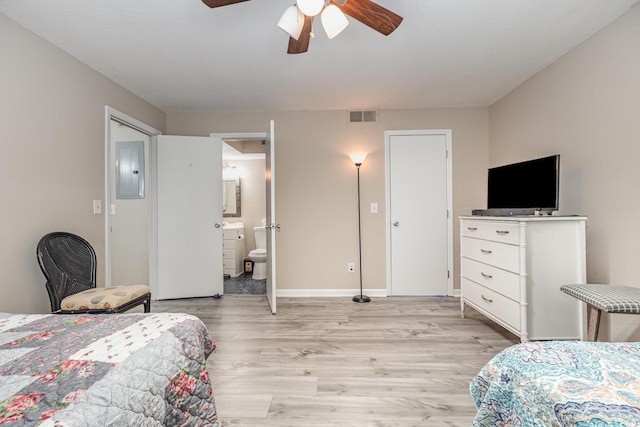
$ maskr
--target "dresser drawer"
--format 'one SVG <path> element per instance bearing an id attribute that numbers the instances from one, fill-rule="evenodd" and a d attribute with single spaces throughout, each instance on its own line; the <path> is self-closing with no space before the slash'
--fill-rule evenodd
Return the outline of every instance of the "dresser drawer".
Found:
<path id="1" fill-rule="evenodd" d="M 520 304 L 478 284 L 471 281 L 463 277 L 461 283 L 461 287 L 462 297 L 468 302 L 510 326 L 519 331 L 521 326 L 520 317 Z"/>
<path id="2" fill-rule="evenodd" d="M 520 273 L 519 250 L 519 246 L 510 245 L 486 240 L 481 240 L 467 237 L 463 237 L 461 244 L 461 256 L 516 273 Z"/>
<path id="3" fill-rule="evenodd" d="M 518 274 L 504 270 L 463 257 L 461 260 L 461 272 L 462 276 L 482 285 L 489 289 L 515 301 L 520 301 L 520 278 Z"/>
<path id="4" fill-rule="evenodd" d="M 230 269 L 235 270 L 236 266 L 235 260 L 231 259 L 232 260 L 227 259 L 223 259 L 223 268 L 226 269 Z"/>
<path id="5" fill-rule="evenodd" d="M 226 249 L 226 247 L 223 251 L 223 259 L 226 260 L 234 260 L 235 258 L 235 252 L 233 248 L 231 249 Z"/>
<path id="6" fill-rule="evenodd" d="M 461 222 L 461 235 L 464 236 L 512 244 L 519 245 L 519 224 L 515 222 L 499 222 L 466 220 Z"/>

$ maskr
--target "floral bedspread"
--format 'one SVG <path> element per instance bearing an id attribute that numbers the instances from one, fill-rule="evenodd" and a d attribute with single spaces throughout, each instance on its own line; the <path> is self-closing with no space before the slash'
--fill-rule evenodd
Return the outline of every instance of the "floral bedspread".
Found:
<path id="1" fill-rule="evenodd" d="M 496 355 L 471 382 L 470 391 L 477 410 L 472 426 L 608 426 L 623 427 L 640 426 L 640 343 L 607 343 L 550 341 L 524 343 L 513 346 Z"/>
<path id="2" fill-rule="evenodd" d="M 216 347 L 203 323 L 194 316 L 176 313 L 85 315 L 15 315 L 0 313 L 0 425 L 17 426 L 218 426 L 212 388 L 206 368 L 206 359 Z"/>

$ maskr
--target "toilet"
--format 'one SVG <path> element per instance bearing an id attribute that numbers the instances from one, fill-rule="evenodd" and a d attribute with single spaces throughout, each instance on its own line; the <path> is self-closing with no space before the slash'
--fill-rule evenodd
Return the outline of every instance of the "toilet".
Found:
<path id="1" fill-rule="evenodd" d="M 256 245 L 256 249 L 250 251 L 248 255 L 253 262 L 253 270 L 252 279 L 257 280 L 261 280 L 266 279 L 267 268 L 266 267 L 267 256 L 266 239 L 266 229 L 263 225 L 254 227 L 254 232 Z"/>

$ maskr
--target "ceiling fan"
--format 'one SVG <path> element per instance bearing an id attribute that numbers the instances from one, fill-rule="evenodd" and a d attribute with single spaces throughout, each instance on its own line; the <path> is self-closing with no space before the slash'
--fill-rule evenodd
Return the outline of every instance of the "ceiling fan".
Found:
<path id="1" fill-rule="evenodd" d="M 301 18 L 299 28 L 293 31 L 285 29 L 291 36 L 289 42 L 287 53 L 292 54 L 303 53 L 307 51 L 312 33 L 312 25 L 314 16 L 321 11 L 336 8 L 344 14 L 348 15 L 384 35 L 389 35 L 399 26 L 404 18 L 370 0 L 323 0 L 322 5 L 318 10 L 308 14 L 304 14 L 302 4 L 309 0 L 298 0 L 297 5 L 290 8 L 299 14 Z M 250 0 L 202 0 L 208 7 L 213 8 L 235 4 Z M 331 34 L 327 31 L 330 38 L 336 35 L 347 25 L 346 18 L 342 15 L 345 21 L 343 25 Z"/>

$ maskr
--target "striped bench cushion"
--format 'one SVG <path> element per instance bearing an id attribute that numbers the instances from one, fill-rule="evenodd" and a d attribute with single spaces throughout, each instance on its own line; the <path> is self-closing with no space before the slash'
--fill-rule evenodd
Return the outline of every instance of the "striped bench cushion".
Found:
<path id="1" fill-rule="evenodd" d="M 609 313 L 629 313 L 636 314 L 640 313 L 640 288 L 625 286 L 621 286 L 590 284 L 571 284 L 560 287 L 562 291 L 599 309 Z"/>

